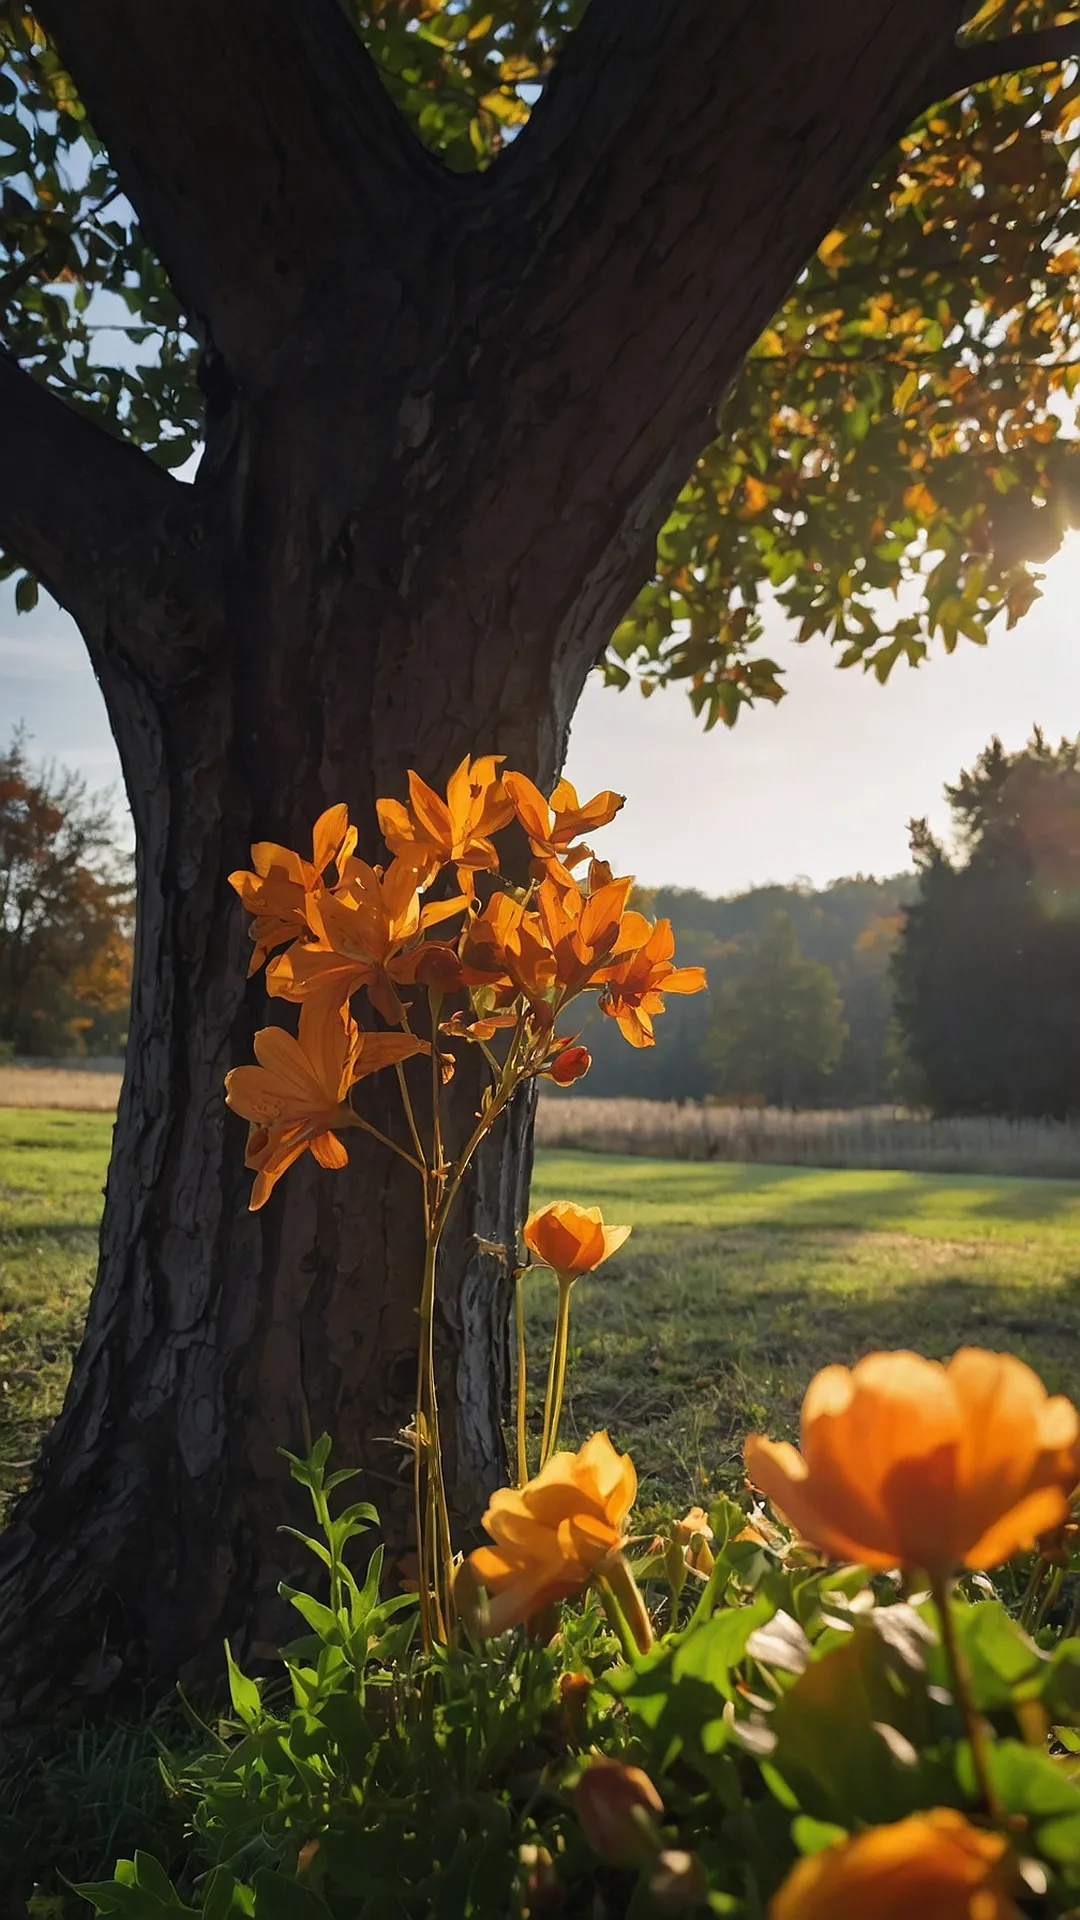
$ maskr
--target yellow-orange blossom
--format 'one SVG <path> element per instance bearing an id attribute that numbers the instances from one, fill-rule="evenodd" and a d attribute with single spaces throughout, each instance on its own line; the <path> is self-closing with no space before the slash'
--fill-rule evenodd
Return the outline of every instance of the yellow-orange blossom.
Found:
<path id="1" fill-rule="evenodd" d="M 600 1208 L 582 1208 L 569 1201 L 557 1201 L 529 1215 L 523 1230 L 523 1239 L 538 1262 L 564 1277 L 573 1278 L 595 1269 L 623 1244 L 631 1232 L 630 1225 L 604 1225 Z"/>
<path id="2" fill-rule="evenodd" d="M 798 1862 L 770 1904 L 767 1920 L 931 1920 L 1022 1920 L 1009 1890 L 1013 1882 L 1007 1842 L 1001 1834 L 972 1827 L 958 1811 L 941 1809 L 915 1815 L 900 1822 L 868 1830 Z"/>
<path id="3" fill-rule="evenodd" d="M 630 1457 L 616 1452 L 605 1431 L 593 1435 L 577 1453 L 555 1453 L 538 1474 L 521 1489 L 502 1488 L 494 1493 L 482 1521 L 494 1544 L 473 1550 L 468 1565 L 489 1596 L 488 1626 L 494 1634 L 523 1621 L 555 1601 L 576 1595 L 621 1548 L 626 1518 L 636 1495 L 636 1474 Z"/>
<path id="4" fill-rule="evenodd" d="M 939 1579 L 955 1567 L 982 1568 L 998 1565 L 1064 1519 L 1080 1473 L 1080 1420 L 1072 1404 L 1062 1396 L 1049 1397 L 1037 1376 L 1014 1356 L 964 1348 L 945 1366 L 905 1351 L 871 1354 L 851 1368 L 828 1366 L 811 1381 L 802 1406 L 801 1450 L 754 1434 L 745 1443 L 748 1478 L 775 1503 L 801 1537 L 835 1558 L 884 1569 L 899 1566 L 924 1568 Z"/>

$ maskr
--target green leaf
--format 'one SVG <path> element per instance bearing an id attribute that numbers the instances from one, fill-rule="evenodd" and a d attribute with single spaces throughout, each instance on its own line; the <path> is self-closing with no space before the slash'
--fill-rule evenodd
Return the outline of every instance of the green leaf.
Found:
<path id="1" fill-rule="evenodd" d="M 15 604 L 18 611 L 24 613 L 32 611 L 38 605 L 39 593 L 38 581 L 31 575 L 25 572 L 18 580 L 15 587 Z"/>
<path id="2" fill-rule="evenodd" d="M 1016 1741 L 1004 1741 L 989 1745 L 987 1755 L 990 1780 L 1006 1814 L 1028 1822 L 1037 1853 L 1060 1866 L 1080 1867 L 1080 1790 L 1071 1782 L 1065 1770 L 1046 1753 Z M 961 1786 L 971 1798 L 977 1793 L 969 1748 L 965 1744 L 958 1754 L 957 1773 Z"/>
<path id="3" fill-rule="evenodd" d="M 923 1750 L 932 1744 L 933 1730 L 923 1674 L 912 1669 L 878 1633 L 861 1626 L 841 1637 L 825 1636 L 826 1651 L 811 1662 L 778 1704 L 770 1721 L 777 1741 L 768 1768 L 785 1783 L 799 1807 L 817 1820 L 849 1826 L 856 1821 L 876 1823 L 897 1819 L 921 1806 L 956 1804 L 957 1789 L 948 1766 Z"/>
<path id="4" fill-rule="evenodd" d="M 263 1720 L 263 1710 L 260 1692 L 255 1682 L 241 1671 L 234 1659 L 229 1642 L 225 1641 L 225 1649 L 230 1695 L 234 1709 L 242 1722 L 250 1729 L 257 1727 Z"/>
<path id="5" fill-rule="evenodd" d="M 255 1897 L 254 1912 L 255 1920 L 334 1920 L 331 1911 L 317 1893 L 282 1874 L 264 1868 L 256 1872 L 253 1879 Z"/>

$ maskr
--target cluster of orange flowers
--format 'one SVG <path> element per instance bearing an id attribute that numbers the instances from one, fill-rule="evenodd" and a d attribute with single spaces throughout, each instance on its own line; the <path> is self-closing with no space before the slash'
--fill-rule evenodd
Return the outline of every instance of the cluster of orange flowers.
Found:
<path id="1" fill-rule="evenodd" d="M 252 868 L 229 876 L 253 920 L 251 973 L 265 963 L 268 993 L 301 1006 L 298 1037 L 270 1027 L 256 1036 L 257 1066 L 236 1068 L 226 1079 L 227 1102 L 252 1124 L 246 1163 L 257 1172 L 251 1207 L 262 1206 L 279 1176 L 306 1148 L 327 1168 L 346 1163 L 338 1131 L 357 1124 L 347 1094 L 360 1078 L 437 1045 L 443 1077 L 453 1072 L 452 1041 L 464 1039 L 486 1044 L 503 1028 L 520 1037 L 519 1078 L 541 1073 L 566 1086 L 587 1071 L 591 1056 L 575 1035 L 556 1031 L 569 1004 L 586 989 L 598 990 L 598 1004 L 635 1047 L 653 1045 L 653 1022 L 668 993 L 695 993 L 706 985 L 703 969 L 675 967 L 670 922 L 651 922 L 627 905 L 632 881 L 614 877 L 581 837 L 610 822 L 623 799 L 605 791 L 583 804 L 565 779 L 547 801 L 531 781 L 487 756 L 459 764 L 442 797 L 410 771 L 408 801 L 379 800 L 376 815 L 391 858 L 386 866 L 370 866 L 356 854 L 357 834 L 344 805 L 331 806 L 315 823 L 311 859 L 269 841 L 252 846 Z M 495 834 L 517 820 L 531 849 L 530 884 L 516 888 L 500 881 Z M 410 1031 L 411 993 L 424 988 L 441 1015 L 445 996 L 462 992 L 465 1001 L 424 1040 Z M 351 1005 L 360 992 L 394 1034 L 360 1032 Z M 429 892 L 443 873 L 452 871 L 457 892 Z"/>
<path id="2" fill-rule="evenodd" d="M 1013 1356 L 965 1348 L 946 1366 L 904 1351 L 870 1354 L 853 1368 L 827 1367 L 810 1383 L 802 1410 L 802 1450 L 755 1435 L 746 1444 L 747 1477 L 770 1499 L 801 1542 L 831 1559 L 929 1576 L 939 1597 L 956 1570 L 994 1568 L 1065 1523 L 1080 1477 L 1080 1417 L 1068 1399 L 1048 1395 L 1033 1371 Z M 1006 1837 L 974 1826 L 954 1810 L 934 1809 L 840 1842 L 798 1864 L 770 1906 L 768 1920 L 895 1920 L 921 1910 L 952 1920 L 1017 1920 L 1014 1865 Z M 494 1543 L 471 1554 L 471 1570 L 489 1594 L 492 1631 L 526 1620 L 549 1602 L 605 1580 L 623 1560 L 627 1520 L 637 1487 L 633 1463 L 598 1432 L 576 1454 L 556 1453 L 526 1487 L 495 1493 L 483 1521 Z M 655 1822 L 661 1807 L 654 1788 L 637 1770 L 606 1761 L 583 1777 L 578 1814 L 597 1850 L 612 1859 L 655 1859 L 665 1873 L 675 1872 Z M 705 1574 L 711 1564 L 706 1516 L 694 1509 L 674 1534 L 688 1565 Z M 544 1228 L 551 1264 L 572 1259 L 561 1221 Z M 602 1237 L 596 1233 L 594 1265 L 605 1256 Z"/>

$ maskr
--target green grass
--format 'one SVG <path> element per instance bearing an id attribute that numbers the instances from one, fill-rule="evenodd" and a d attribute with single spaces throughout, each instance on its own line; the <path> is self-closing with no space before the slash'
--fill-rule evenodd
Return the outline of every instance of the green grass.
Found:
<path id="1" fill-rule="evenodd" d="M 751 1426 L 791 1433 L 805 1383 L 820 1364 L 853 1358 L 875 1346 L 909 1345 L 942 1356 L 966 1342 L 1011 1348 L 1035 1366 L 1050 1386 L 1075 1394 L 1080 1388 L 1080 1182 L 690 1163 L 547 1150 L 538 1154 L 533 1199 L 574 1198 L 636 1228 L 631 1241 L 598 1275 L 575 1288 L 572 1367 L 563 1436 L 570 1441 L 603 1424 L 639 1461 L 644 1505 L 696 1500 L 737 1478 L 742 1438 Z M 62 1396 L 91 1281 L 112 1121 L 105 1115 L 0 1109 L 0 1495 L 14 1491 Z M 539 1274 L 528 1287 L 534 1387 L 541 1383 L 554 1288 Z"/>
<path id="2" fill-rule="evenodd" d="M 613 1261 L 575 1288 L 572 1367 L 564 1439 L 576 1440 L 603 1423 L 634 1455 L 642 1475 L 642 1504 L 700 1501 L 718 1487 L 738 1481 L 742 1438 L 752 1427 L 792 1436 L 803 1391 L 811 1373 L 830 1360 L 848 1362 L 876 1347 L 907 1346 L 940 1358 L 966 1343 L 1011 1349 L 1036 1368 L 1051 1388 L 1077 1394 L 1080 1382 L 1080 1183 L 690 1163 L 550 1152 L 538 1155 L 533 1204 L 562 1196 L 601 1206 L 607 1220 L 632 1222 L 635 1234 Z M 529 1318 L 539 1336 L 550 1314 L 552 1287 L 538 1274 L 530 1284 Z"/>
<path id="3" fill-rule="evenodd" d="M 0 1505 L 19 1489 L 42 1436 L 59 1408 L 80 1333 L 96 1260 L 97 1231 L 112 1130 L 112 1116 L 27 1109 L 0 1109 Z"/>

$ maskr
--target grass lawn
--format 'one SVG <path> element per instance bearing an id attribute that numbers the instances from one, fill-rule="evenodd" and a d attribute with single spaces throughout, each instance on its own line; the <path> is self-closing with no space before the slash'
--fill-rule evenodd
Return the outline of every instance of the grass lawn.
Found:
<path id="1" fill-rule="evenodd" d="M 601 1205 L 607 1219 L 634 1223 L 632 1240 L 596 1277 L 577 1285 L 564 1438 L 571 1442 L 603 1424 L 638 1460 L 645 1509 L 661 1499 L 687 1503 L 736 1478 L 743 1434 L 753 1426 L 791 1433 L 804 1385 L 817 1366 L 880 1346 L 907 1345 L 940 1356 L 967 1342 L 1011 1348 L 1035 1366 L 1053 1389 L 1080 1389 L 1080 1182 L 688 1163 L 549 1151 L 538 1154 L 534 1199 L 565 1197 Z M 21 1484 L 38 1439 L 57 1409 L 87 1301 L 111 1130 L 110 1115 L 0 1108 L 0 1498 Z M 528 1286 L 534 1385 L 541 1385 L 554 1287 L 540 1274 Z"/>
<path id="2" fill-rule="evenodd" d="M 113 1124 L 112 1114 L 63 1112 L 37 1109 L 0 1109 L 0 1504 L 22 1485 L 40 1438 L 58 1410 L 81 1329 L 96 1259 L 97 1232 Z"/>

